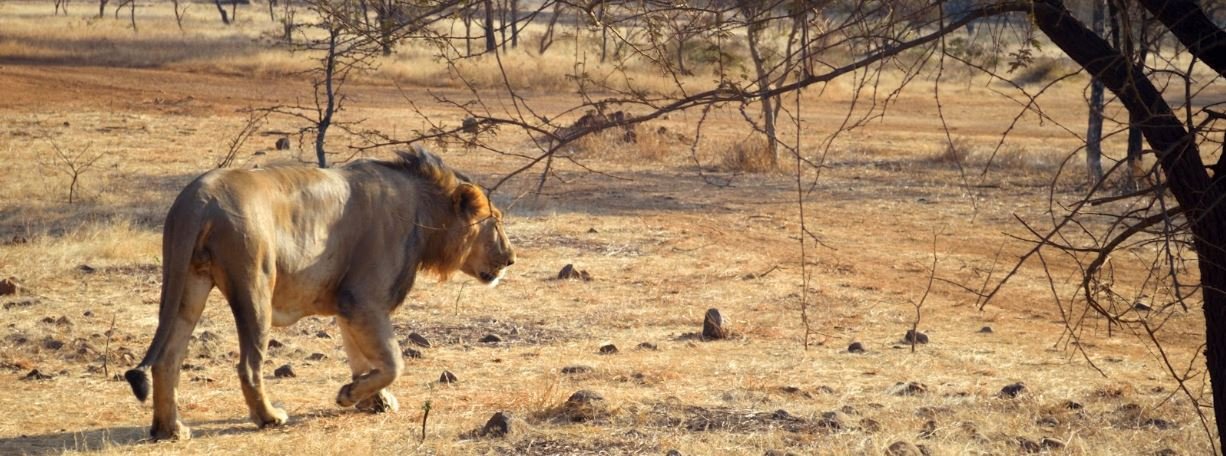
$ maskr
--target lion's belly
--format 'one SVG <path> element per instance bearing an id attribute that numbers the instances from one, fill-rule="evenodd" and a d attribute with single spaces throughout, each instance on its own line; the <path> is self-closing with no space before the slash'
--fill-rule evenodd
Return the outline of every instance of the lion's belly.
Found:
<path id="1" fill-rule="evenodd" d="M 289 326 L 304 317 L 315 315 L 332 315 L 336 314 L 334 285 L 329 281 L 322 281 L 309 276 L 305 277 L 291 274 L 283 274 L 278 277 L 272 304 L 272 325 L 277 326 Z"/>

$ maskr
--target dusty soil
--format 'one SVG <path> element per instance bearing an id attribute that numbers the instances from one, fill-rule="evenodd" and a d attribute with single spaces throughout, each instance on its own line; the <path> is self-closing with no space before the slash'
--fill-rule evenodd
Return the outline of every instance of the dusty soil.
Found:
<path id="1" fill-rule="evenodd" d="M 0 296 L 0 409 L 0 454 L 99 452 L 128 454 L 294 452 L 305 453 L 560 454 L 758 454 L 774 449 L 800 454 L 879 453 L 896 441 L 913 442 L 936 454 L 1009 454 L 1033 450 L 1085 454 L 1149 454 L 1168 448 L 1187 455 L 1210 452 L 1201 422 L 1153 347 L 1127 329 L 1113 332 L 1091 316 L 1072 345 L 1042 269 L 1031 263 L 982 311 L 968 290 L 1004 273 L 1029 245 L 1008 235 L 1028 236 L 1016 218 L 1043 224 L 1050 196 L 1060 203 L 1078 198 L 1077 186 L 1061 185 L 1053 195 L 1038 177 L 1001 171 L 968 191 L 954 166 L 933 159 L 943 141 L 929 94 L 906 95 L 886 119 L 837 143 L 820 178 L 804 194 L 804 224 L 822 244 L 807 243 L 802 265 L 796 183 L 788 174 L 735 175 L 692 164 L 683 147 L 664 160 L 645 160 L 611 147 L 584 160 L 599 174 L 564 164 L 542 196 L 531 196 L 537 174 L 519 176 L 495 194 L 520 259 L 501 286 L 489 290 L 459 276 L 446 284 L 423 280 L 394 317 L 401 338 L 418 331 L 433 343 L 414 359 L 393 388 L 403 408 L 397 415 L 371 415 L 337 408 L 331 401 L 349 375 L 333 322 L 315 317 L 276 331 L 265 373 L 270 393 L 292 415 L 289 426 L 261 431 L 250 425 L 233 370 L 237 344 L 228 308 L 215 292 L 196 335 L 181 384 L 180 407 L 194 440 L 155 444 L 144 442 L 151 410 L 133 399 L 126 384 L 113 378 L 142 355 L 156 325 L 161 218 L 179 187 L 214 164 L 243 120 L 240 108 L 293 102 L 307 93 L 305 82 L 171 71 L 0 62 L 0 172 L 0 277 L 16 276 L 24 288 L 17 296 Z M 456 123 L 460 114 L 429 101 L 436 90 L 359 85 L 350 111 L 384 130 L 403 132 L 420 124 L 405 108 L 406 94 L 433 116 Z M 959 136 L 987 142 L 1006 128 L 1018 105 L 978 90 L 950 96 L 948 114 Z M 1199 309 L 1171 310 L 1162 334 L 1172 363 L 1181 375 L 1203 339 Z M 66 204 L 66 180 L 50 160 L 50 141 L 68 150 L 106 150 L 96 170 L 82 176 L 83 203 Z M 490 184 L 522 164 L 511 157 L 457 149 L 439 151 L 448 162 Z M 276 132 L 294 128 L 288 120 L 272 122 L 245 150 L 240 165 L 294 161 L 296 152 L 271 151 Z M 1061 150 L 1073 142 L 1031 121 L 1011 134 L 1028 151 Z M 931 339 L 914 350 L 900 341 L 913 322 L 936 253 L 938 278 L 922 309 L 918 328 Z M 720 309 L 734 337 L 707 343 L 692 336 L 711 307 Z M 812 138 L 823 137 L 846 106 L 837 99 L 812 103 Z M 1054 116 L 1076 125 L 1080 94 L 1070 89 L 1044 106 Z M 497 410 L 512 413 L 512 434 L 503 438 L 471 438 Z M 1073 296 L 1071 262 L 1048 257 L 1061 298 Z M 604 400 L 578 412 L 564 403 L 575 390 L 596 390 Z M 554 280 L 560 268 L 572 263 L 594 276 L 589 282 Z M 545 110 L 569 101 L 568 95 L 532 93 L 528 98 Z M 676 131 L 691 129 L 697 114 L 681 114 L 660 123 Z M 811 346 L 803 348 L 802 301 L 812 322 Z M 272 378 L 274 367 L 292 364 L 297 378 Z M 712 132 L 738 124 L 736 114 L 715 119 Z M 702 176 L 734 177 L 732 187 L 710 186 Z M 1000 389 L 1020 381 L 1026 388 L 1018 397 L 1001 396 Z M 1187 384 L 1197 396 L 1208 391 L 1202 375 Z M 443 369 L 457 374 L 456 384 L 436 383 Z M 426 403 L 430 409 L 424 440 L 419 440 Z M 617 354 L 597 353 L 606 342 L 620 347 Z M 501 344 L 478 343 L 487 334 L 499 335 Z M 851 342 L 862 342 L 865 353 L 847 353 Z M 1118 281 L 1139 272 L 1121 265 Z"/>

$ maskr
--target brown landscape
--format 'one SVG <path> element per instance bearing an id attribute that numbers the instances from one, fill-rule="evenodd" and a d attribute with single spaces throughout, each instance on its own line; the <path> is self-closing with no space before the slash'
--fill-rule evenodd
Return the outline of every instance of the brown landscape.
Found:
<path id="1" fill-rule="evenodd" d="M 52 3 L 4 2 L 0 7 L 0 274 L 21 287 L 0 299 L 0 454 L 668 454 L 878 454 L 912 445 L 925 454 L 1210 454 L 1216 451 L 1210 389 L 1204 366 L 1205 323 L 1199 307 L 1161 309 L 1160 347 L 1137 326 L 1109 326 L 1080 300 L 1077 255 L 1032 256 L 983 308 L 979 293 L 1009 272 L 1036 239 L 1025 223 L 1047 232 L 1059 210 L 1084 198 L 1085 73 L 1070 76 L 1038 97 L 1044 118 L 1023 111 L 1024 99 L 1005 95 L 1008 85 L 965 70 L 948 70 L 937 112 L 931 73 L 906 87 L 885 115 L 824 144 L 849 111 L 854 86 L 841 80 L 802 95 L 801 149 L 825 158 L 819 175 L 808 174 L 799 207 L 794 163 L 756 171 L 732 159 L 751 133 L 736 105 L 711 112 L 693 148 L 701 111 L 676 112 L 640 125 L 633 144 L 610 132 L 583 139 L 564 151 L 542 188 L 540 166 L 511 176 L 538 152 L 528 135 L 507 128 L 484 140 L 519 155 L 427 141 L 421 144 L 487 187 L 511 177 L 492 193 L 518 260 L 494 289 L 461 274 L 448 281 L 421 279 L 392 318 L 406 358 L 406 371 L 392 386 L 402 408 L 395 414 L 369 414 L 335 405 L 336 391 L 351 378 L 332 317 L 310 317 L 274 331 L 263 372 L 271 399 L 291 415 L 286 426 L 260 430 L 250 422 L 234 370 L 238 347 L 234 319 L 223 297 L 214 291 L 192 339 L 179 390 L 180 413 L 193 432 L 191 441 L 148 442 L 151 406 L 136 401 L 121 374 L 142 358 L 157 325 L 163 217 L 184 185 L 220 162 L 256 107 L 295 104 L 311 97 L 311 82 L 299 73 L 315 60 L 259 43 L 271 24 L 253 4 L 234 27 L 221 27 L 210 4 L 194 4 L 180 32 L 166 4 L 146 7 L 134 34 L 123 20 L 92 18 L 93 5 L 74 3 L 68 16 L 51 16 Z M 444 100 L 467 101 L 474 95 L 424 52 L 407 46 L 378 68 L 349 80 L 344 115 L 368 128 L 403 136 L 434 123 L 457 128 L 468 113 Z M 515 50 L 503 57 L 520 96 L 537 111 L 573 122 L 578 93 L 565 82 L 574 53 L 564 48 L 539 57 Z M 232 167 L 313 166 L 312 137 L 297 137 L 298 120 L 270 115 L 238 150 Z M 1155 299 L 1136 286 L 1149 271 L 1125 258 L 1152 256 L 1157 247 L 1146 243 L 1118 251 L 1113 281 L 1143 304 Z M 335 134 L 333 160 L 394 157 L 393 146 L 351 151 L 344 133 Z M 492 76 L 476 92 L 501 111 L 513 103 Z M 478 432 L 496 411 L 510 414 L 510 433 L 495 437 Z M 703 338 L 704 315 L 714 307 L 722 316 L 726 339 Z M 1104 145 L 1109 157 L 1121 157 L 1124 139 L 1114 135 Z M 487 58 L 455 71 L 497 71 Z M 913 346 L 904 336 L 915 326 L 928 339 Z M 568 264 L 588 277 L 558 278 Z M 1007 131 L 1007 141 L 988 165 L 988 157 Z M 1126 201 L 1099 208 L 1100 212 L 1123 211 Z M 428 347 L 409 341 L 411 332 L 426 338 Z M 293 144 L 287 151 L 274 146 L 284 136 Z M 1205 93 L 1226 98 L 1220 83 Z M 273 375 L 288 364 L 294 376 Z"/>

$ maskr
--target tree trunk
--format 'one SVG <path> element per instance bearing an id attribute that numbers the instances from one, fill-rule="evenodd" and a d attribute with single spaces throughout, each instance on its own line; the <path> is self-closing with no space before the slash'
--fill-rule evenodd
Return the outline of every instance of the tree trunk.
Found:
<path id="1" fill-rule="evenodd" d="M 107 5 L 109 0 L 99 0 L 99 9 L 98 18 L 103 18 L 105 13 L 105 9 Z"/>
<path id="2" fill-rule="evenodd" d="M 471 33 L 473 16 L 471 6 L 468 6 L 463 10 L 462 15 L 465 32 L 465 56 L 470 57 L 473 55 L 472 50 L 472 38 Z"/>
<path id="3" fill-rule="evenodd" d="M 538 54 L 543 55 L 553 42 L 554 28 L 560 16 L 562 3 L 558 2 L 554 4 L 554 11 L 547 26 L 546 30 L 541 36 L 538 47 Z"/>
<path id="4" fill-rule="evenodd" d="M 758 90 L 766 91 L 770 89 L 769 71 L 766 67 L 766 62 L 759 49 L 761 32 L 765 27 L 764 23 L 757 20 L 747 9 L 745 15 L 748 22 L 747 31 L 747 38 L 750 54 L 756 71 Z M 769 160 L 772 166 L 777 165 L 779 161 L 777 139 L 775 125 L 775 110 L 772 105 L 773 99 L 768 95 L 762 95 L 761 102 L 763 117 L 763 129 L 767 139 Z"/>
<path id="5" fill-rule="evenodd" d="M 484 0 L 485 18 L 484 24 L 485 46 L 485 50 L 487 53 L 496 52 L 496 42 L 494 32 L 493 13 L 492 0 Z"/>
<path id="6" fill-rule="evenodd" d="M 318 164 L 320 168 L 328 168 L 325 149 L 326 135 L 331 123 L 335 107 L 334 79 L 335 75 L 337 41 L 340 30 L 333 24 L 329 30 L 329 43 L 324 68 L 324 78 L 323 82 L 325 90 L 325 105 L 320 108 L 320 119 L 318 120 L 315 146 Z"/>
<path id="7" fill-rule="evenodd" d="M 1104 89 L 1102 83 L 1096 78 L 1092 78 L 1091 85 L 1091 93 L 1089 101 L 1088 123 L 1086 137 L 1086 161 L 1089 184 L 1093 186 L 1103 179 L 1103 173 L 1101 160 L 1102 154 L 1101 144 L 1102 140 Z M 1091 26 L 1094 33 L 1100 36 L 1104 33 L 1105 14 L 1104 9 L 1104 0 L 1093 0 L 1092 10 L 1093 9 Z"/>
<path id="8" fill-rule="evenodd" d="M 519 0 L 510 0 L 511 18 L 511 48 L 517 48 L 518 44 L 519 29 L 518 25 L 519 17 L 519 12 L 518 10 Z"/>
<path id="9" fill-rule="evenodd" d="M 223 24 L 227 25 L 231 25 L 231 20 L 227 12 L 221 3 L 221 0 L 214 0 L 214 3 L 220 15 Z"/>
<path id="10" fill-rule="evenodd" d="M 1206 321 L 1206 357 L 1219 439 L 1226 437 L 1226 232 L 1226 206 L 1215 204 L 1226 197 L 1226 191 L 1214 184 L 1205 167 L 1198 146 L 1152 82 L 1144 76 L 1143 69 L 1123 56 L 1071 15 L 1061 2 L 1053 0 L 1041 0 L 1033 2 L 1035 23 L 1062 50 L 1091 74 L 1097 75 L 1106 87 L 1114 93 L 1129 110 L 1142 116 L 1138 125 L 1157 155 L 1171 192 L 1184 210 L 1194 237 L 1201 278 L 1204 314 Z M 1173 22 L 1167 25 L 1181 40 L 1189 36 L 1180 24 L 1199 23 L 1192 19 L 1188 22 Z M 1188 45 L 1192 53 L 1209 62 L 1197 52 L 1221 48 L 1202 43 L 1196 46 Z M 1198 11 L 1203 18 L 1203 12 L 1193 6 L 1194 11 L 1182 17 L 1186 21 Z M 1226 63 L 1226 52 L 1217 52 L 1220 63 Z M 1214 69 L 1220 74 L 1226 73 L 1226 67 Z M 1166 5 L 1188 2 L 1158 2 Z M 1215 35 L 1208 32 L 1193 38 Z M 1215 180 L 1223 175 L 1215 172 Z M 1148 7 L 1151 2 L 1141 1 Z"/>

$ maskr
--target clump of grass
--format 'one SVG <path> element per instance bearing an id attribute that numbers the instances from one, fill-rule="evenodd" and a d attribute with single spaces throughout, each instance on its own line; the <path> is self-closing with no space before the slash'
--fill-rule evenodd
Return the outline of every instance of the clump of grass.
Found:
<path id="1" fill-rule="evenodd" d="M 933 158 L 933 162 L 944 164 L 966 166 L 969 162 L 974 151 L 969 141 L 964 138 L 957 137 L 945 143 L 945 147 L 937 154 Z"/>
<path id="2" fill-rule="evenodd" d="M 737 172 L 762 173 L 774 171 L 778 168 L 774 154 L 770 151 L 767 139 L 761 135 L 751 135 L 751 136 L 735 143 L 728 149 L 723 152 L 721 165 L 723 170 Z"/>

